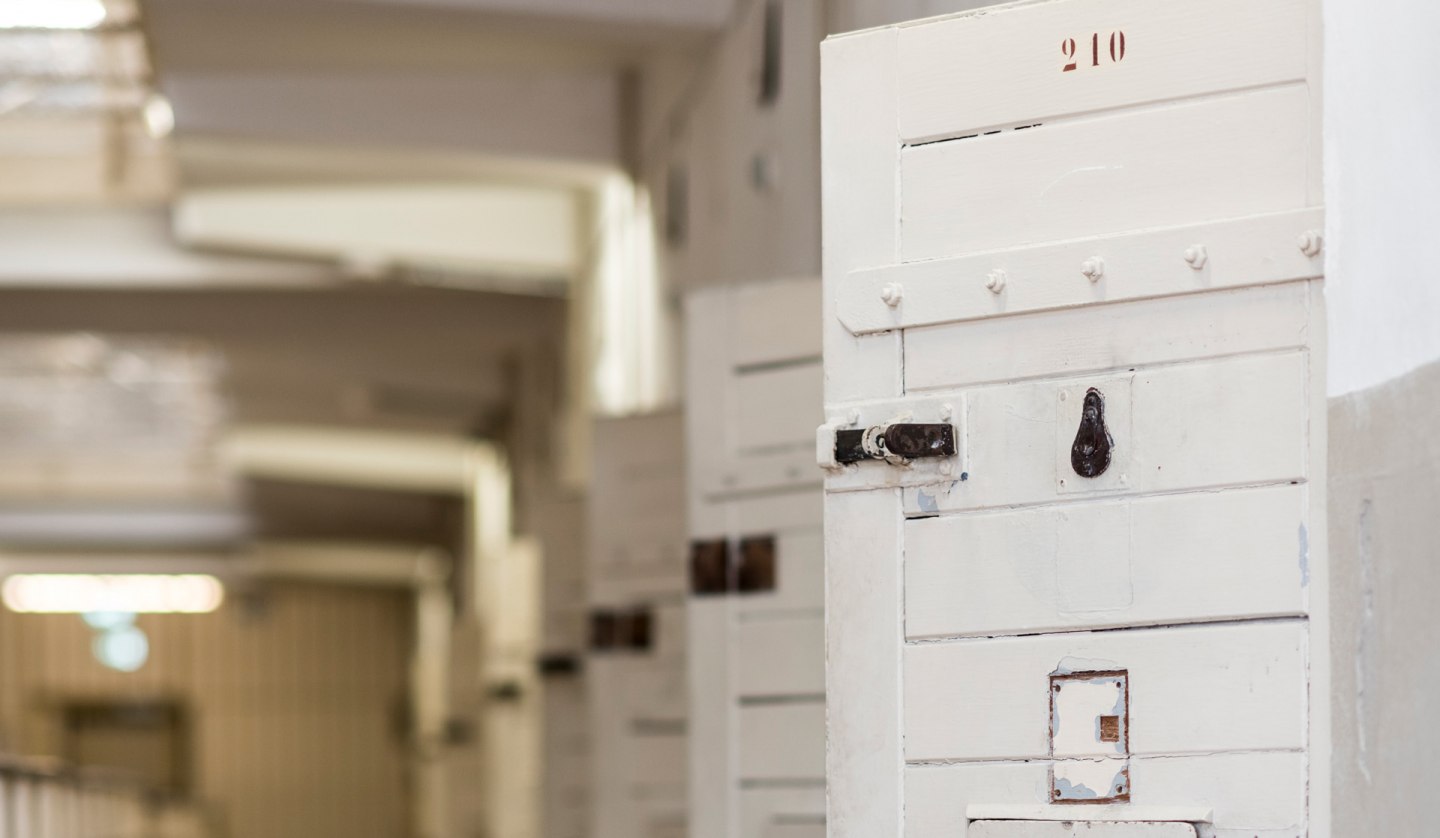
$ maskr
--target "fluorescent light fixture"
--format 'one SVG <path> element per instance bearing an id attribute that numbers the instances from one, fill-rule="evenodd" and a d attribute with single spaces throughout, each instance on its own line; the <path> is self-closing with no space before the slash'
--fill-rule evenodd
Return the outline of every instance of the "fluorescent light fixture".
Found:
<path id="1" fill-rule="evenodd" d="M 3 586 L 3 602 L 10 610 L 23 613 L 79 613 L 110 612 L 150 613 L 208 613 L 219 607 L 224 597 L 223 587 L 216 577 L 196 574 L 168 575 L 21 574 L 8 577 Z"/>
<path id="2" fill-rule="evenodd" d="M 102 0 L 0 0 L 0 28 L 85 30 L 95 28 L 106 22 L 107 8 Z"/>

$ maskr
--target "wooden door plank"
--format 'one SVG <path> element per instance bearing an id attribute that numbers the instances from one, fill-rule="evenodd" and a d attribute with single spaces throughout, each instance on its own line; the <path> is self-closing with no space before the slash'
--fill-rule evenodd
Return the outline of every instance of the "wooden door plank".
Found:
<path id="1" fill-rule="evenodd" d="M 1306 208 L 1309 92 L 1302 85 L 1174 105 L 1150 112 L 1128 112 L 1031 130 L 909 148 L 901 153 L 903 238 L 900 261 L 910 262 L 1031 244 Z M 1075 264 L 1076 281 L 1087 281 Z"/>
<path id="2" fill-rule="evenodd" d="M 992 507 L 1039 504 L 1106 494 L 1131 495 L 1303 481 L 1306 477 L 1309 418 L 1307 355 L 1303 352 L 1286 352 L 1146 368 L 1109 375 L 966 389 L 967 479 L 905 490 L 907 512 L 928 515 Z M 1071 469 L 1070 452 L 1084 395 L 1092 387 L 1104 393 L 1107 428 L 1113 438 L 1111 466 L 1097 478 L 1083 478 Z"/>
<path id="3" fill-rule="evenodd" d="M 898 125 L 903 141 L 916 143 L 1115 108 L 1298 80 L 1307 76 L 1307 17 L 1302 0 L 1279 0 L 1260 7 L 1246 0 L 1211 0 L 1202 4 L 1158 7 L 1144 0 L 1076 0 L 993 9 L 981 14 L 900 29 L 899 46 Z M 1110 57 L 1110 35 L 1116 31 L 1125 33 L 1126 50 L 1117 62 Z M 1063 71 L 1071 60 L 1062 53 L 1062 41 L 1075 39 L 1075 70 Z M 1098 35 L 1098 54 L 1092 50 L 1091 34 Z"/>
<path id="4" fill-rule="evenodd" d="M 1118 304 L 1101 308 L 1076 309 L 906 330 L 904 337 L 906 391 L 915 392 L 979 384 L 1011 382 L 1037 377 L 1081 374 L 1144 364 L 1155 364 L 1302 347 L 1308 343 L 1310 315 L 1306 283 L 1289 284 Z"/>
<path id="5" fill-rule="evenodd" d="M 1303 615 L 1308 607 L 1306 589 L 1309 580 L 1308 493 L 1305 486 L 1285 485 L 1226 492 L 1169 495 L 911 520 L 906 526 L 906 624 L 908 637 L 986 636 L 1109 627 Z"/>
<path id="6" fill-rule="evenodd" d="M 1045 758 L 1049 753 L 1050 673 L 1068 670 L 1126 670 L 1129 674 L 1129 752 L 1147 755 L 1302 749 L 1306 742 L 1306 627 L 1300 619 L 1279 621 L 1036 636 L 911 644 L 905 648 L 905 752 L 908 761 L 1022 759 Z"/>
<path id="7" fill-rule="evenodd" d="M 1196 809 L 1208 811 L 1215 835 L 1225 838 L 1293 838 L 1306 833 L 1306 765 L 1303 753 L 1201 754 L 1176 757 L 1136 757 L 1131 761 L 1132 803 L 1121 807 L 1047 806 L 1049 789 L 1048 764 L 1044 761 L 911 766 L 906 769 L 906 838 L 966 838 L 970 812 L 988 817 L 1003 804 L 1014 804 L 1015 809 L 1043 808 L 1057 810 L 1055 816 L 1124 818 L 1125 812 Z M 1114 808 L 1113 814 L 1097 811 Z"/>
<path id="8" fill-rule="evenodd" d="M 825 705 L 821 702 L 784 702 L 773 704 L 744 704 L 738 711 L 738 725 L 739 729 L 737 775 L 741 782 L 767 781 L 820 780 L 825 778 Z"/>
<path id="9" fill-rule="evenodd" d="M 736 675 L 733 685 L 734 694 L 741 699 L 761 697 L 821 697 L 824 692 L 824 621 L 819 615 L 801 618 L 742 622 L 734 628 Z"/>

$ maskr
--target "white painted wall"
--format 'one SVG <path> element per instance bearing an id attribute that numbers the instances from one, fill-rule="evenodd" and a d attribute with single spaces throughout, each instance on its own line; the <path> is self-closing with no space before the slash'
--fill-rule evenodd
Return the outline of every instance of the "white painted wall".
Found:
<path id="1" fill-rule="evenodd" d="M 1427 0 L 1397 0 L 1380 7 L 1362 0 L 1324 0 L 1325 202 L 1327 206 L 1327 287 L 1329 318 L 1329 394 L 1335 396 L 1361 390 L 1402 375 L 1440 356 L 1440 259 L 1435 242 L 1440 216 L 1440 76 L 1433 68 L 1436 38 L 1440 33 L 1440 6 Z"/>

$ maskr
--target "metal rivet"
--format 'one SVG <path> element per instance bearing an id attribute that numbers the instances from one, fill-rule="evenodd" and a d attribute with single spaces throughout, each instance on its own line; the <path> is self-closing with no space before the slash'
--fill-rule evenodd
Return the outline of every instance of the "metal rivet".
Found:
<path id="1" fill-rule="evenodd" d="M 888 306 L 893 308 L 898 306 L 903 296 L 903 290 L 901 284 L 892 282 L 885 285 L 881 292 L 881 300 Z"/>
<path id="2" fill-rule="evenodd" d="M 1097 282 L 1103 275 L 1104 271 L 1104 265 L 1103 260 L 1099 257 L 1091 257 L 1082 264 L 1081 273 L 1093 282 Z"/>
<path id="3" fill-rule="evenodd" d="M 949 403 L 943 403 L 940 407 L 940 418 L 943 420 L 948 420 L 952 418 L 953 414 L 953 405 Z"/>
<path id="4" fill-rule="evenodd" d="M 1006 272 L 1002 269 L 998 268 L 990 271 L 987 275 L 986 288 L 992 292 L 998 294 L 1004 289 L 1008 278 Z"/>
<path id="5" fill-rule="evenodd" d="M 1208 255 L 1204 246 L 1199 244 L 1188 247 L 1184 253 L 1184 260 L 1192 269 L 1199 270 L 1204 267 L 1208 259 Z"/>
<path id="6" fill-rule="evenodd" d="M 1319 230 L 1308 230 L 1300 235 L 1297 239 L 1297 245 L 1304 255 L 1308 257 L 1315 257 L 1320 253 L 1323 245 L 1323 237 Z"/>

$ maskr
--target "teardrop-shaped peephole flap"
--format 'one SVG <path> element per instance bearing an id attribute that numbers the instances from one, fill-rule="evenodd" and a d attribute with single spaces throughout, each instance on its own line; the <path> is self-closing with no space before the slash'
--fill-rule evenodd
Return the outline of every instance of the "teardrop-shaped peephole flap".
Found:
<path id="1" fill-rule="evenodd" d="M 1084 398 L 1081 419 L 1071 452 L 1071 464 L 1076 474 L 1088 478 L 1098 477 L 1105 472 L 1111 461 L 1111 451 L 1113 442 L 1105 423 L 1103 394 L 1097 389 L 1090 387 Z"/>

